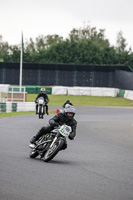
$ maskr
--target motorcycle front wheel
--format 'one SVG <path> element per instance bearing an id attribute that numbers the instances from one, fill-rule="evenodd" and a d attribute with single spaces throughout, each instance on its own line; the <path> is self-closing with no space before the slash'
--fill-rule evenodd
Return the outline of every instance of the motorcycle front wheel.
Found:
<path id="1" fill-rule="evenodd" d="M 54 158 L 63 146 L 64 144 L 64 140 L 60 139 L 56 141 L 51 148 L 49 147 L 45 154 L 43 158 L 44 162 L 47 162 Z"/>
<path id="2" fill-rule="evenodd" d="M 39 119 L 42 118 L 42 112 L 41 109 L 42 111 L 42 106 L 40 106 L 39 109 Z"/>

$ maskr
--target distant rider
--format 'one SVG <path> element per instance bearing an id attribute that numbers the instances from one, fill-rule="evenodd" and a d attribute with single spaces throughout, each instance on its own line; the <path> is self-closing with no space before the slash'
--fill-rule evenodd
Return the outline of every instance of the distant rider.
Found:
<path id="1" fill-rule="evenodd" d="M 63 109 L 66 111 L 63 113 L 59 113 L 49 120 L 49 125 L 45 127 L 42 127 L 36 135 L 31 139 L 30 143 L 32 144 L 36 144 L 36 142 L 41 136 L 51 132 L 54 128 L 59 126 L 60 125 L 67 124 L 65 125 L 71 126 L 72 130 L 72 131 L 69 136 L 69 139 L 72 140 L 73 140 L 76 135 L 76 132 L 77 122 L 74 118 L 75 113 L 76 111 L 74 107 L 73 106 Z M 67 147 L 67 143 L 65 143 L 62 149 L 66 149 Z"/>
<path id="2" fill-rule="evenodd" d="M 73 105 L 70 101 L 71 100 L 66 100 L 66 102 L 64 103 L 62 107 L 63 107 L 64 109 L 67 104 L 74 106 Z"/>
<path id="3" fill-rule="evenodd" d="M 36 114 L 38 114 L 38 105 L 37 100 L 41 97 L 43 97 L 45 102 L 46 110 L 46 114 L 49 115 L 48 110 L 48 105 L 47 105 L 49 101 L 48 95 L 46 94 L 45 89 L 46 88 L 41 88 L 40 93 L 38 95 L 35 100 L 36 106 Z"/>

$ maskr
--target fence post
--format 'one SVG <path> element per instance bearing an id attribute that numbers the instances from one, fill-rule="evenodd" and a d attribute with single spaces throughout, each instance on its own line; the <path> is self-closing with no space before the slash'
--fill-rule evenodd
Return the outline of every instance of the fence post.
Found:
<path id="1" fill-rule="evenodd" d="M 0 112 L 6 112 L 6 103 L 0 103 Z"/>
<path id="2" fill-rule="evenodd" d="M 17 112 L 17 103 L 12 103 L 12 112 Z"/>

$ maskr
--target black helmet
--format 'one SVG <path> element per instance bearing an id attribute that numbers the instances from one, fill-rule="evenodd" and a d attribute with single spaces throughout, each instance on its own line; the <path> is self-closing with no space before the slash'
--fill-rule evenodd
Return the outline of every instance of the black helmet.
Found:
<path id="1" fill-rule="evenodd" d="M 76 108 L 75 110 L 74 106 L 67 106 L 69 107 L 65 107 L 64 111 L 66 116 L 70 119 L 72 119 L 74 116 L 76 112 Z M 69 114 L 70 114 L 70 115 L 69 116 Z"/>
<path id="2" fill-rule="evenodd" d="M 70 100 L 66 100 L 66 103 L 70 103 Z"/>

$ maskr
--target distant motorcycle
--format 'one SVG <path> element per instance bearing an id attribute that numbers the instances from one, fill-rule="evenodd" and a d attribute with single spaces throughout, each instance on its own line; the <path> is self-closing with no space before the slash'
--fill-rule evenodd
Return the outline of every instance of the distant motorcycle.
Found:
<path id="1" fill-rule="evenodd" d="M 49 133 L 39 138 L 39 139 L 36 143 L 36 145 L 32 144 L 29 145 L 30 149 L 31 147 L 30 157 L 32 158 L 36 158 L 38 156 L 44 160 L 44 162 L 47 162 L 53 159 L 62 148 L 64 144 L 66 141 L 66 139 L 69 135 L 72 130 L 70 126 L 64 125 L 63 125 L 56 128 Z"/>
<path id="2" fill-rule="evenodd" d="M 45 102 L 43 97 L 40 97 L 38 101 L 38 109 L 39 119 L 42 118 L 42 120 L 45 113 Z"/>

